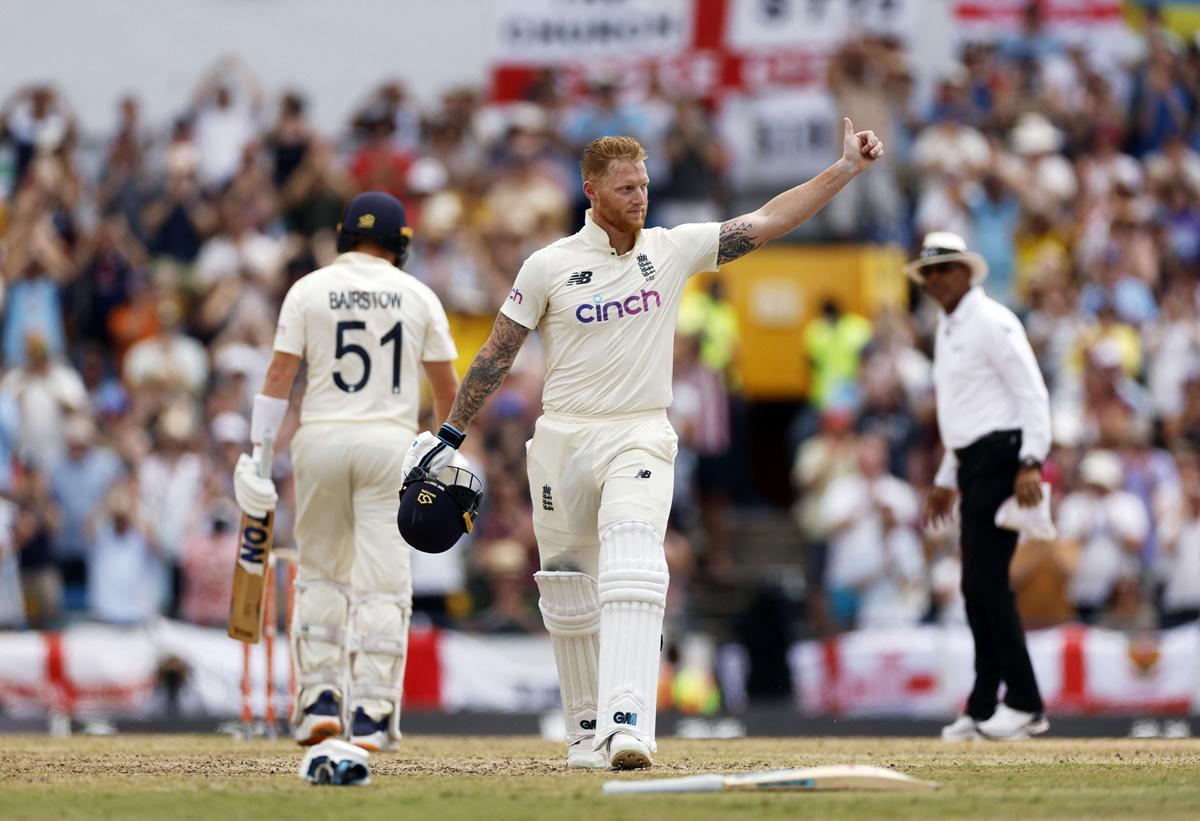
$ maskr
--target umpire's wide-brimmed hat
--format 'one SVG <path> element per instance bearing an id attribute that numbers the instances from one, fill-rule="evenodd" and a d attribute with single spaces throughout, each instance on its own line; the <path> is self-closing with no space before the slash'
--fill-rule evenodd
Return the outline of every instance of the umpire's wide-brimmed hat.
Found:
<path id="1" fill-rule="evenodd" d="M 971 285 L 979 285 L 988 275 L 987 261 L 979 254 L 968 250 L 965 241 L 960 235 L 945 231 L 936 231 L 926 234 L 918 258 L 905 266 L 906 275 L 919 284 L 924 282 L 923 269 L 931 265 L 955 262 L 961 262 L 971 269 Z"/>

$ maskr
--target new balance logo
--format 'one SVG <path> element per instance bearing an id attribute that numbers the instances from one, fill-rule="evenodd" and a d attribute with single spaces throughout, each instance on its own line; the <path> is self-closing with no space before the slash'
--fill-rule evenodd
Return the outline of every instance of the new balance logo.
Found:
<path id="1" fill-rule="evenodd" d="M 647 281 L 651 281 L 655 279 L 655 267 L 646 254 L 642 253 L 637 256 L 637 263 L 642 274 Z"/>
<path id="2" fill-rule="evenodd" d="M 631 726 L 636 726 L 638 714 L 631 712 L 623 712 L 619 711 L 613 714 L 613 723 Z"/>
<path id="3" fill-rule="evenodd" d="M 593 271 L 581 271 L 570 275 L 567 280 L 566 286 L 581 285 L 585 285 L 590 283 L 593 275 Z"/>
<path id="4" fill-rule="evenodd" d="M 651 478 L 651 471 L 647 469 L 640 469 L 636 474 L 636 478 L 642 479 L 646 479 Z"/>
<path id="5" fill-rule="evenodd" d="M 542 505 L 544 510 L 553 512 L 554 508 L 551 489 L 551 487 L 547 484 L 543 486 L 542 493 Z"/>
<path id="6" fill-rule="evenodd" d="M 594 731 L 596 728 L 596 719 L 584 719 L 579 722 L 580 728 L 586 731 Z"/>

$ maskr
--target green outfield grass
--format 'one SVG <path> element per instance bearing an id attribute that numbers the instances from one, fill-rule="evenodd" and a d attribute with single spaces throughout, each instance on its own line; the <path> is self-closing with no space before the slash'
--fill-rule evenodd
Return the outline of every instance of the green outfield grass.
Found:
<path id="1" fill-rule="evenodd" d="M 400 751 L 372 756 L 372 785 L 361 788 L 310 787 L 296 777 L 299 749 L 285 742 L 244 742 L 210 736 L 139 736 L 54 738 L 0 735 L 0 819 L 275 819 L 359 821 L 390 819 L 509 821 L 516 819 L 620 819 L 801 818 L 1000 818 L 1018 821 L 1034 818 L 1114 818 L 1195 819 L 1200 817 L 1200 740 L 1042 740 L 1012 744 L 947 745 L 928 739 L 815 738 L 708 741 L 662 740 L 656 768 L 648 774 L 566 773 L 559 746 L 531 738 L 407 737 Z M 943 786 L 929 794 L 709 794 L 604 797 L 599 788 L 608 779 L 759 770 L 857 762 L 892 767 Z"/>

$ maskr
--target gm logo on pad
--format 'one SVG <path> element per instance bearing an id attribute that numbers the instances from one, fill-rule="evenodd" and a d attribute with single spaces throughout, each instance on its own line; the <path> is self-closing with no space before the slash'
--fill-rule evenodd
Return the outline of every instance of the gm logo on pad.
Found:
<path id="1" fill-rule="evenodd" d="M 613 723 L 631 726 L 636 726 L 637 722 L 638 714 L 634 712 L 625 712 L 619 711 L 613 714 Z"/>

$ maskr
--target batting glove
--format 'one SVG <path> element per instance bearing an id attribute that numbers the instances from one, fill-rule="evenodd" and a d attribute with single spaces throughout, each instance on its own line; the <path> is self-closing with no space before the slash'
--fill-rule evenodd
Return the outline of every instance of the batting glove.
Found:
<path id="1" fill-rule="evenodd" d="M 249 454 L 241 454 L 236 465 L 233 477 L 236 501 L 240 509 L 251 516 L 261 517 L 276 509 L 278 496 L 273 479 L 260 477 L 257 470 L 258 458 Z"/>
<path id="2" fill-rule="evenodd" d="M 424 468 L 431 476 L 436 476 L 446 467 L 451 464 L 458 448 L 465 439 L 465 434 L 448 424 L 443 424 L 437 435 L 424 431 L 413 441 L 402 465 L 403 474 L 406 479 L 416 467 Z"/>

